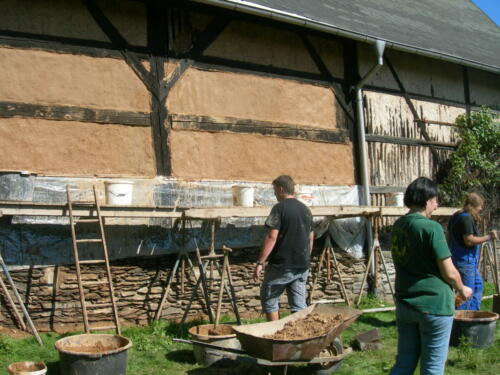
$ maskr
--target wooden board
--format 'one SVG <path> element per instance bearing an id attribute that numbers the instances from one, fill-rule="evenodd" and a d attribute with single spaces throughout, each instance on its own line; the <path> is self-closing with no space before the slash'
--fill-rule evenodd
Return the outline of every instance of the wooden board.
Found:
<path id="1" fill-rule="evenodd" d="M 184 210 L 187 219 L 211 219 L 233 217 L 268 217 L 272 207 L 230 207 L 208 208 L 177 208 L 176 212 L 173 207 L 159 206 L 119 206 L 103 205 L 100 210 L 103 217 L 143 217 L 180 218 Z M 310 208 L 313 216 L 329 216 L 339 218 L 361 216 L 401 216 L 409 212 L 406 207 L 372 206 L 314 206 Z M 58 204 L 6 201 L 0 201 L 0 213 L 4 215 L 35 216 L 68 216 L 67 204 Z M 432 216 L 450 216 L 460 208 L 446 207 L 439 207 Z M 96 211 L 88 208 L 76 208 L 73 216 L 94 216 Z"/>

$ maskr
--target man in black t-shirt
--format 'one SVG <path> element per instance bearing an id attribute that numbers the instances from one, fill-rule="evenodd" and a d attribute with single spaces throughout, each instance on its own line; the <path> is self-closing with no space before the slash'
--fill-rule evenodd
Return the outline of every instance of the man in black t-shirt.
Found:
<path id="1" fill-rule="evenodd" d="M 310 210 L 302 203 L 294 198 L 294 181 L 290 176 L 282 175 L 273 181 L 274 192 L 279 203 L 275 205 L 265 223 L 269 230 L 265 238 L 254 272 L 254 280 L 259 281 L 264 263 L 268 261 L 261 289 L 261 301 L 262 307 L 268 321 L 279 319 L 279 299 L 283 292 L 287 291 L 288 300 L 292 313 L 307 307 L 306 300 L 306 286 L 309 268 L 310 258 L 314 237 L 312 216 Z"/>

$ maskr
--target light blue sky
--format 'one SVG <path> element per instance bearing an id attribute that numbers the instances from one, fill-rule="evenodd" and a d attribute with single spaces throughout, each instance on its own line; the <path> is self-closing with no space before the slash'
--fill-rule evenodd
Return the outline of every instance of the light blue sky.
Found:
<path id="1" fill-rule="evenodd" d="M 480 8 L 499 26 L 500 26 L 500 0 L 471 0 Z"/>

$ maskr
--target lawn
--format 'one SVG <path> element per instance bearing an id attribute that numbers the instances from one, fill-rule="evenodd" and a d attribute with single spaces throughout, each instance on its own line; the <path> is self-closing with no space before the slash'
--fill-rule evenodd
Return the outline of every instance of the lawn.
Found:
<path id="1" fill-rule="evenodd" d="M 132 327 L 123 329 L 123 335 L 131 339 L 134 345 L 129 351 L 128 374 L 135 375 L 173 375 L 188 374 L 193 375 L 266 374 L 265 370 L 246 363 L 237 366 L 230 362 L 215 368 L 203 368 L 195 363 L 190 345 L 173 342 L 173 337 L 187 337 L 186 327 L 180 335 L 178 324 L 161 321 L 146 327 Z M 344 346 L 349 345 L 358 333 L 378 327 L 383 340 L 383 349 L 375 351 L 354 352 L 346 358 L 337 374 L 345 375 L 383 374 L 388 372 L 394 360 L 397 339 L 394 312 L 362 314 L 342 335 Z M 59 375 L 58 353 L 53 344 L 64 335 L 49 333 L 41 335 L 44 345 L 40 347 L 33 338 L 15 339 L 0 335 L 0 375 L 7 374 L 6 367 L 10 362 L 30 360 L 43 360 L 49 368 L 48 375 Z M 500 324 L 497 324 L 495 344 L 485 350 L 472 349 L 466 342 L 457 348 L 451 348 L 449 353 L 446 374 L 453 375 L 479 374 L 486 375 L 497 375 L 500 367 L 500 346 L 498 342 L 500 334 Z M 289 368 L 288 375 L 310 374 L 311 370 L 306 367 L 295 366 Z M 364 299 L 364 307 L 373 307 L 381 305 L 377 300 Z M 483 301 L 483 310 L 491 311 L 492 299 Z M 487 285 L 486 294 L 491 294 L 493 290 L 492 285 Z M 283 372 L 274 367 L 272 374 L 280 374 Z M 200 322 L 194 322 L 190 325 L 200 324 Z"/>

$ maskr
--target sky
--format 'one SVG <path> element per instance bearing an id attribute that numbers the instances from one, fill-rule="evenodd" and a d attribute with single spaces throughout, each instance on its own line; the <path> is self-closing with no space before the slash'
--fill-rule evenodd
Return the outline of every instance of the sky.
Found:
<path id="1" fill-rule="evenodd" d="M 481 9 L 499 26 L 500 26 L 500 0 L 471 0 Z"/>

